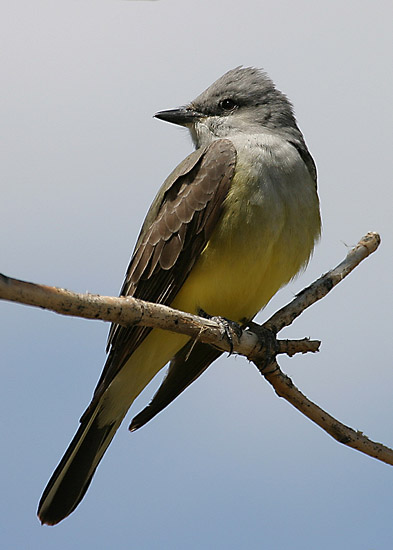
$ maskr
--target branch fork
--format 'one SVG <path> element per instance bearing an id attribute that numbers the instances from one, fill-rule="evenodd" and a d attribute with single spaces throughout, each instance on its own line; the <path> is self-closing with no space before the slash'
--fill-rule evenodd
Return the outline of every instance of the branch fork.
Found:
<path id="1" fill-rule="evenodd" d="M 90 319 L 98 319 L 123 325 L 135 324 L 173 331 L 223 350 L 243 355 L 253 362 L 264 377 L 273 387 L 277 395 L 284 398 L 307 417 L 323 429 L 336 440 L 388 464 L 393 465 L 393 450 L 379 443 L 371 441 L 360 431 L 356 431 L 340 422 L 303 395 L 288 376 L 281 371 L 276 358 L 281 354 L 292 356 L 297 353 L 318 352 L 320 345 L 319 341 L 306 339 L 296 340 L 277 340 L 277 335 L 284 327 L 289 326 L 306 309 L 324 297 L 358 265 L 378 248 L 381 239 L 377 233 L 371 232 L 364 236 L 337 267 L 322 276 L 296 296 L 294 300 L 279 310 L 262 325 L 251 324 L 230 342 L 223 336 L 222 327 L 216 321 L 181 312 L 164 305 L 150 303 L 130 297 L 107 297 L 89 294 L 81 294 L 58 288 L 21 281 L 0 274 L 0 299 L 16 302 L 46 309 L 62 314 Z"/>

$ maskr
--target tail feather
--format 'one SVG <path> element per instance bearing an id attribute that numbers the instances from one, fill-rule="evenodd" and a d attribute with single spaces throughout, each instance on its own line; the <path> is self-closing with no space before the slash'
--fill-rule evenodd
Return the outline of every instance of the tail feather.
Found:
<path id="1" fill-rule="evenodd" d="M 43 492 L 39 505 L 37 514 L 42 524 L 55 525 L 70 514 L 79 504 L 87 490 L 98 465 L 121 423 L 121 419 L 103 426 L 98 423 L 98 406 L 87 418 L 83 418 L 83 421 Z"/>
<path id="2" fill-rule="evenodd" d="M 210 364 L 218 358 L 222 352 L 206 344 L 191 340 L 177 352 L 171 362 L 165 378 L 149 405 L 142 410 L 139 414 L 135 416 L 129 428 L 131 431 L 135 431 L 144 425 L 171 403 L 175 399 L 208 368 Z"/>

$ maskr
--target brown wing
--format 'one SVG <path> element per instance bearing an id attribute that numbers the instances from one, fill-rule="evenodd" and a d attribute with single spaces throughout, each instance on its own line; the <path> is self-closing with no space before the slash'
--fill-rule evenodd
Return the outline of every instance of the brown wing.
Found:
<path id="1" fill-rule="evenodd" d="M 184 160 L 167 179 L 150 208 L 129 265 L 121 292 L 122 296 L 132 296 L 157 303 L 170 305 L 174 299 L 206 244 L 221 214 L 224 200 L 230 187 L 236 164 L 236 150 L 229 140 L 224 139 L 215 141 L 206 148 L 196 151 Z M 111 329 L 108 341 L 109 356 L 93 397 L 98 398 L 147 335 L 151 329 L 144 327 L 124 327 L 115 324 Z"/>

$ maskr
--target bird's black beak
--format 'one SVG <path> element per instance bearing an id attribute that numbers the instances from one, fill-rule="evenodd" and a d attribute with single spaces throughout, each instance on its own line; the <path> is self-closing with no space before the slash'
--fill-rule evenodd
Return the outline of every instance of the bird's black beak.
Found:
<path id="1" fill-rule="evenodd" d="M 204 115 L 188 107 L 180 107 L 180 108 L 168 110 L 160 111 L 154 115 L 154 117 L 164 121 L 179 125 L 186 126 L 194 123 L 196 119 L 200 118 Z"/>

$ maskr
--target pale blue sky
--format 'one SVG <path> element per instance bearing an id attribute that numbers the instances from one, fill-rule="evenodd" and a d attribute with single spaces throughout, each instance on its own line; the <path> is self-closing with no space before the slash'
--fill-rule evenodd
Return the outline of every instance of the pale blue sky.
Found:
<path id="1" fill-rule="evenodd" d="M 306 273 L 274 298 L 260 320 L 284 304 L 302 287 L 340 261 L 352 245 L 370 229 L 382 234 L 382 248 L 318 305 L 310 309 L 284 336 L 321 338 L 321 353 L 280 362 L 309 397 L 351 426 L 392 447 L 393 373 L 390 347 L 392 328 L 392 129 L 393 125 L 392 32 L 393 7 L 390 1 L 275 1 L 161 0 L 157 2 L 127 2 L 111 0 L 20 0 L 3 4 L 0 17 L 1 131 L 0 271 L 14 277 L 94 293 L 117 294 L 145 212 L 163 179 L 193 147 L 185 131 L 151 118 L 157 110 L 174 107 L 192 99 L 225 71 L 241 64 L 263 67 L 293 102 L 299 123 L 318 167 L 324 229 L 322 240 Z M 339 445 L 278 397 L 243 358 L 222 358 L 172 405 L 138 433 L 130 434 L 123 423 L 83 502 L 72 516 L 55 528 L 41 527 L 34 513 L 42 490 L 68 443 L 102 369 L 107 328 L 104 323 L 71 319 L 19 305 L 0 303 L 2 367 L 0 414 L 2 421 L 0 547 L 20 550 L 134 548 L 140 550 L 258 549 L 311 550 L 390 550 L 393 537 L 393 468 Z M 149 401 L 157 382 L 140 396 L 126 421 Z"/>

